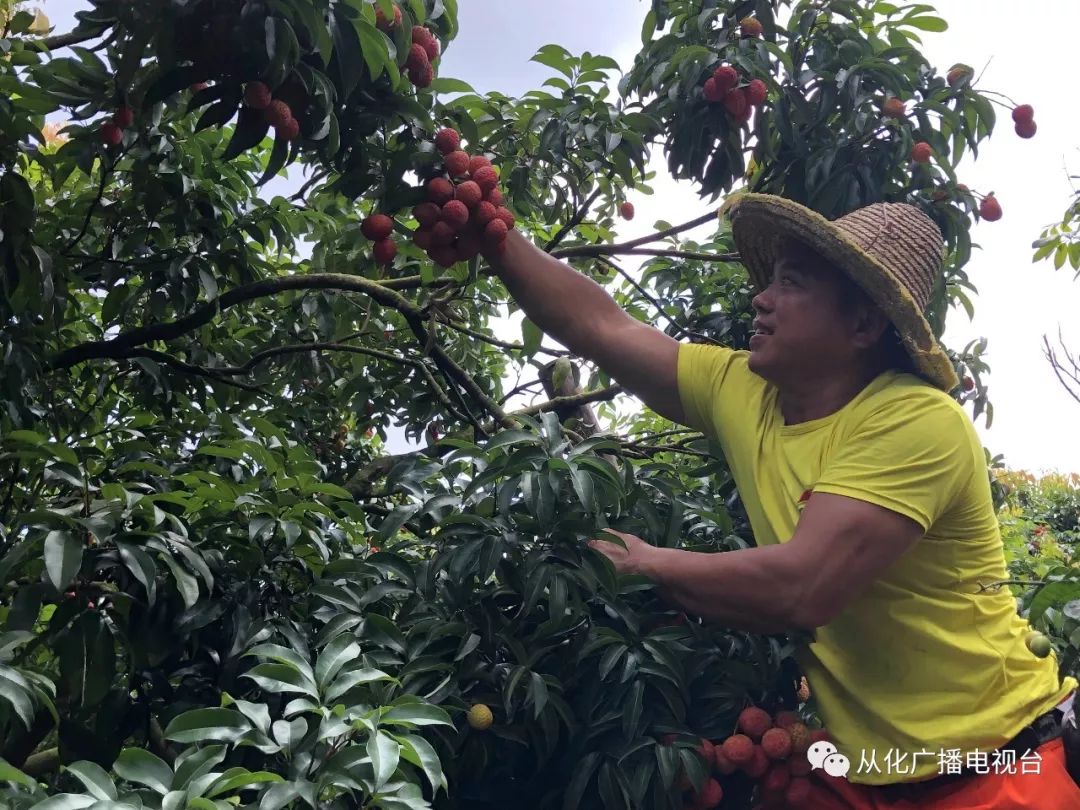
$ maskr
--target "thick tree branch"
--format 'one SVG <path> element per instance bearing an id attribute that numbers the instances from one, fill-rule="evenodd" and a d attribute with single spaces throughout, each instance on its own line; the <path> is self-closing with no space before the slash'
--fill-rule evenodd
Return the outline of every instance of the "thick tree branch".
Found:
<path id="1" fill-rule="evenodd" d="M 624 391 L 620 385 L 613 385 L 571 396 L 556 397 L 547 401 L 512 412 L 509 416 L 531 416 L 564 408 L 572 408 L 600 401 L 609 401 Z"/>
<path id="2" fill-rule="evenodd" d="M 73 31 L 64 34 L 60 34 L 33 41 L 33 44 L 39 45 L 48 50 L 55 50 L 66 47 L 83 43 L 99 37 L 104 32 L 77 32 Z"/>

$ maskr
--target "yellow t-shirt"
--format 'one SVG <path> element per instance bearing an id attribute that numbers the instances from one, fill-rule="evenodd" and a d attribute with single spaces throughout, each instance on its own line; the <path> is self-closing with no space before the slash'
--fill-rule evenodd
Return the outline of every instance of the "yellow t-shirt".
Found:
<path id="1" fill-rule="evenodd" d="M 1027 621 L 1018 616 L 1014 599 L 1006 587 L 979 592 L 980 585 L 1008 578 L 982 447 L 969 417 L 951 397 L 910 374 L 885 372 L 836 414 L 804 423 L 786 426 L 778 407 L 776 389 L 748 369 L 748 354 L 711 346 L 683 343 L 678 358 L 678 385 L 687 423 L 719 442 L 731 469 L 759 545 L 787 542 L 793 536 L 805 491 L 828 492 L 868 501 L 909 517 L 924 527 L 925 536 L 799 652 L 798 658 L 835 745 L 850 761 L 849 781 L 876 785 L 925 778 L 942 774 L 941 752 L 989 752 L 1011 739 L 1036 716 L 1062 701 L 1077 684 L 1071 679 L 1060 681 L 1054 656 L 1040 660 L 1026 648 Z"/>

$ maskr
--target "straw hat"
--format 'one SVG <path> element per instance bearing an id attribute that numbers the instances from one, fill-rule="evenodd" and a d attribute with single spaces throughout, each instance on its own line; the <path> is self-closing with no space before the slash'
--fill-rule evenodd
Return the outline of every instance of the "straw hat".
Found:
<path id="1" fill-rule="evenodd" d="M 731 218 L 735 244 L 755 286 L 763 290 L 772 280 L 774 258 L 784 237 L 802 242 L 843 271 L 871 297 L 893 324 L 918 373 L 946 392 L 960 384 L 952 363 L 936 339 L 924 313 L 931 294 L 941 274 L 944 249 L 942 235 L 935 223 L 915 206 L 898 203 L 878 203 L 861 208 L 833 221 L 789 199 L 771 195 L 747 193 L 730 197 L 719 212 Z"/>

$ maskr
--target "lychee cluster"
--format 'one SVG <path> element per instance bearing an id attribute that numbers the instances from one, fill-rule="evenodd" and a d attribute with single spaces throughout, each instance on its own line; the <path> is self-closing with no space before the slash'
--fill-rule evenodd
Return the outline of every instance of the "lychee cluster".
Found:
<path id="1" fill-rule="evenodd" d="M 262 111 L 266 121 L 275 131 L 277 135 L 287 141 L 292 141 L 298 138 L 300 133 L 300 126 L 288 104 L 280 99 L 274 99 L 272 92 L 268 85 L 261 81 L 251 81 L 246 84 L 243 99 L 245 106 L 258 111 Z"/>
<path id="2" fill-rule="evenodd" d="M 711 774 L 699 791 L 695 791 L 686 774 L 681 774 L 679 786 L 686 794 L 683 810 L 702 810 L 718 806 L 723 799 L 722 778 L 740 772 L 755 782 L 757 799 L 763 808 L 801 808 L 806 806 L 810 791 L 809 775 L 813 767 L 805 753 L 814 742 L 829 739 L 824 729 L 810 730 L 795 711 L 779 711 L 774 716 L 762 708 L 752 706 L 743 710 L 738 717 L 736 732 L 722 741 L 700 740 L 697 750 Z M 674 734 L 663 738 L 664 744 L 675 744 Z"/>
<path id="3" fill-rule="evenodd" d="M 703 89 L 703 96 L 709 103 L 721 103 L 737 125 L 745 124 L 751 119 L 754 110 L 764 104 L 768 97 L 768 86 L 760 79 L 753 79 L 744 85 L 740 86 L 741 79 L 737 70 L 732 65 L 720 65 L 705 82 Z"/>
<path id="4" fill-rule="evenodd" d="M 433 64 L 439 57 L 441 49 L 438 40 L 430 30 L 422 26 L 417 25 L 412 28 L 412 44 L 407 54 L 405 65 L 405 71 L 413 85 L 421 89 L 429 87 L 434 80 L 434 69 Z"/>
<path id="5" fill-rule="evenodd" d="M 123 131 L 133 123 L 134 115 L 130 107 L 121 105 L 109 120 L 102 124 L 99 134 L 102 142 L 109 146 L 117 146 L 123 141 Z"/>
<path id="6" fill-rule="evenodd" d="M 439 131 L 435 137 L 435 146 L 443 157 L 442 172 L 428 180 L 425 186 L 427 199 L 412 210 L 419 226 L 413 233 L 413 241 L 441 266 L 447 268 L 461 261 L 468 261 L 483 251 L 503 251 L 507 234 L 515 225 L 515 217 L 503 204 L 503 195 L 499 188 L 499 172 L 484 155 L 471 155 L 461 149 L 461 140 L 458 131 L 447 128 Z"/>
<path id="7" fill-rule="evenodd" d="M 373 242 L 373 256 L 376 262 L 381 265 L 389 265 L 397 254 L 397 244 L 391 237 L 395 222 L 386 214 L 376 213 L 366 218 L 361 225 L 361 232 L 365 238 Z"/>
<path id="8" fill-rule="evenodd" d="M 1034 117 L 1034 111 L 1032 105 L 1028 104 L 1023 104 L 1015 107 L 1012 111 L 1012 118 L 1015 124 L 1014 128 L 1017 135 L 1022 138 L 1027 139 L 1033 138 L 1037 131 L 1037 127 Z"/>

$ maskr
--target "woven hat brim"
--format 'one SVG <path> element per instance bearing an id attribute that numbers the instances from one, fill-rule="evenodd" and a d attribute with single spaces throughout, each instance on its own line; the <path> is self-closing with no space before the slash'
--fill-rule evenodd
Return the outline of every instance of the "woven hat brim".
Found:
<path id="1" fill-rule="evenodd" d="M 882 264 L 863 250 L 858 243 L 830 221 L 813 210 L 787 199 L 771 195 L 745 193 L 731 198 L 720 211 L 730 217 L 737 249 L 754 285 L 760 290 L 766 288 L 772 279 L 774 262 L 783 239 L 791 238 L 806 245 L 844 272 L 863 289 L 893 324 L 918 374 L 946 392 L 960 385 L 953 364 L 934 336 L 932 328 L 908 291 Z"/>

